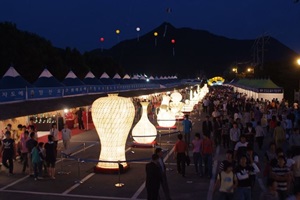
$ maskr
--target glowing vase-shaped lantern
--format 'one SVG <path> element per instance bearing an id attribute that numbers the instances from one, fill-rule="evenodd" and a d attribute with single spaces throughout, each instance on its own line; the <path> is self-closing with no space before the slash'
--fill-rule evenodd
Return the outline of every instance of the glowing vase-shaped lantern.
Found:
<path id="1" fill-rule="evenodd" d="M 159 112 L 157 114 L 157 123 L 162 127 L 166 127 L 168 128 L 174 126 L 176 122 L 175 115 L 174 113 L 170 111 L 169 107 L 169 103 L 171 99 L 171 97 L 166 95 L 163 95 L 163 100 L 162 98 L 161 106 L 159 108 Z"/>
<path id="2" fill-rule="evenodd" d="M 175 114 L 176 118 L 178 119 L 184 116 L 182 112 L 181 111 L 182 107 L 183 109 L 184 103 L 181 102 L 182 98 L 182 96 L 178 91 L 174 91 L 171 95 L 171 98 L 172 102 L 170 104 L 171 111 Z"/>
<path id="3" fill-rule="evenodd" d="M 148 102 L 141 102 L 142 108 L 142 114 L 141 118 L 132 131 L 133 139 L 138 143 L 144 144 L 148 144 L 152 143 L 155 139 L 157 134 L 157 131 L 154 125 L 149 121 L 147 113 Z"/>
<path id="4" fill-rule="evenodd" d="M 100 153 L 99 160 L 104 161 L 115 161 L 113 162 L 99 162 L 95 168 L 95 172 L 111 171 L 118 170 L 119 168 L 117 161 L 126 161 L 125 152 L 125 146 L 128 135 L 133 122 L 134 117 L 135 113 L 135 109 L 132 101 L 128 98 L 120 97 L 116 94 L 109 94 L 108 97 L 104 97 L 100 98 L 93 102 L 92 107 L 92 116 L 94 124 L 101 142 L 101 149 Z M 128 168 L 128 164 L 125 162 L 121 162 L 124 168 Z"/>
<path id="5" fill-rule="evenodd" d="M 163 94 L 162 99 L 161 105 L 167 105 L 168 106 L 171 99 L 171 97 L 166 95 L 164 95 Z"/>
<path id="6" fill-rule="evenodd" d="M 169 128 L 174 126 L 176 122 L 175 114 L 168 109 L 168 107 L 160 107 L 159 112 L 157 115 L 157 124 L 158 122 L 159 126 Z"/>

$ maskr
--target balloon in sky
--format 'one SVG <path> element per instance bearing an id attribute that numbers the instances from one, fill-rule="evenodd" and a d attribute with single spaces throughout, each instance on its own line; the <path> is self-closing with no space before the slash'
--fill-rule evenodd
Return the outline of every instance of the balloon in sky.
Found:
<path id="1" fill-rule="evenodd" d="M 171 39 L 171 43 L 173 44 L 173 48 L 172 51 L 174 57 L 175 55 L 175 46 L 176 40 L 175 39 Z"/>
<path id="2" fill-rule="evenodd" d="M 104 37 L 101 37 L 100 40 L 101 43 L 105 42 L 104 41 Z M 103 43 L 101 46 L 101 52 L 103 52 Z"/>
<path id="3" fill-rule="evenodd" d="M 155 46 L 157 46 L 157 39 L 158 33 L 156 32 L 154 32 L 155 42 Z"/>
<path id="4" fill-rule="evenodd" d="M 115 31 L 117 35 L 118 43 L 120 42 L 120 36 L 119 38 L 120 30 L 118 29 Z"/>
<path id="5" fill-rule="evenodd" d="M 137 41 L 139 41 L 139 33 L 141 29 L 139 28 L 141 27 L 136 27 L 137 35 Z"/>

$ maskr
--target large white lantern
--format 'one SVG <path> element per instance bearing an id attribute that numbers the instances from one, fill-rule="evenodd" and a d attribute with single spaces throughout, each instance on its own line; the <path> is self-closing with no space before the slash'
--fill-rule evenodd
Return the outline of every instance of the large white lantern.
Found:
<path id="1" fill-rule="evenodd" d="M 163 97 L 161 104 L 159 108 L 159 112 L 157 114 L 157 123 L 160 125 L 158 126 L 169 128 L 175 125 L 176 121 L 175 115 L 169 108 L 169 103 L 171 99 L 171 97 L 167 95 L 163 95 L 162 97 Z"/>
<path id="2" fill-rule="evenodd" d="M 93 102 L 92 107 L 92 116 L 94 124 L 101 142 L 101 148 L 100 153 L 99 160 L 106 162 L 100 162 L 95 166 L 95 172 L 116 171 L 119 169 L 118 161 L 126 161 L 125 150 L 125 146 L 128 135 L 132 125 L 135 113 L 135 109 L 133 104 L 130 98 L 120 97 L 116 94 L 109 94 L 108 97 L 104 97 L 100 98 Z M 122 162 L 123 167 L 127 169 L 128 165 L 127 162 Z M 107 162 L 108 161 L 115 161 L 113 162 Z"/>
<path id="3" fill-rule="evenodd" d="M 144 144 L 148 144 L 152 143 L 155 139 L 157 134 L 157 131 L 154 125 L 149 121 L 147 112 L 148 102 L 141 102 L 142 108 L 142 114 L 141 118 L 134 128 L 133 127 L 132 133 L 133 139 L 138 143 Z"/>
<path id="4" fill-rule="evenodd" d="M 171 100 L 173 101 L 169 104 L 172 112 L 175 114 L 176 118 L 176 119 L 180 119 L 183 118 L 184 114 L 181 111 L 182 107 L 183 109 L 184 104 L 185 103 L 181 102 L 182 98 L 182 96 L 178 91 L 174 91 L 171 95 Z"/>

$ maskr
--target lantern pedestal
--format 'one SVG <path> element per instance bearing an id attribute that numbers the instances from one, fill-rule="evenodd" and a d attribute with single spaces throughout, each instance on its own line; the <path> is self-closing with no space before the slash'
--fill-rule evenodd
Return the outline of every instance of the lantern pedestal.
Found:
<path id="1" fill-rule="evenodd" d="M 94 167 L 94 171 L 95 173 L 110 174 L 118 174 L 119 172 L 119 168 L 103 168 L 96 166 Z M 128 163 L 127 162 L 127 166 L 122 169 L 124 170 L 121 170 L 121 173 L 124 173 L 128 171 L 130 167 Z"/>
<path id="2" fill-rule="evenodd" d="M 158 142 L 154 141 L 150 143 L 145 144 L 143 143 L 138 143 L 134 141 L 131 146 L 131 147 L 138 148 L 153 148 L 158 144 L 156 143 Z"/>
<path id="3" fill-rule="evenodd" d="M 156 126 L 156 129 L 159 130 L 176 130 L 177 128 L 175 125 L 171 127 L 168 127 Z"/>

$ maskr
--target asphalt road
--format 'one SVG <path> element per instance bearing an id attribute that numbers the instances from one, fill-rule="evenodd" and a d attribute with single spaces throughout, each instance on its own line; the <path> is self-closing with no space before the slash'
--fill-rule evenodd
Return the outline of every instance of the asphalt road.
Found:
<path id="1" fill-rule="evenodd" d="M 61 159 L 59 153 L 56 169 L 56 179 L 52 180 L 47 178 L 35 182 L 33 178 L 21 173 L 21 163 L 15 162 L 14 176 L 9 176 L 3 166 L 0 175 L 0 200 L 9 199 L 16 200 L 31 199 L 36 198 L 40 200 L 67 200 L 84 199 L 88 200 L 93 199 L 146 199 L 145 182 L 145 164 L 150 161 L 150 158 L 154 151 L 153 147 L 143 148 L 132 147 L 132 137 L 128 137 L 126 148 L 126 156 L 127 160 L 136 160 L 130 163 L 130 169 L 119 177 L 118 174 L 102 174 L 94 173 L 93 169 L 98 159 L 101 146 L 98 136 L 95 130 L 90 130 L 72 137 L 70 150 L 71 148 L 74 158 Z M 176 173 L 176 162 L 173 158 L 173 147 L 177 139 L 177 131 L 181 129 L 179 122 L 178 125 L 178 130 L 162 130 L 157 132 L 162 135 L 156 139 L 157 145 L 166 150 L 165 155 L 165 161 L 168 169 L 167 174 L 171 196 L 173 200 L 193 199 L 218 199 L 218 193 L 213 194 L 212 190 L 214 183 L 214 176 L 219 164 L 225 157 L 226 150 L 221 147 L 216 148 L 213 165 L 214 175 L 212 179 L 202 178 L 196 175 L 193 164 L 186 168 L 186 178 Z M 202 123 L 201 118 L 197 113 L 193 113 L 190 118 L 193 124 L 193 133 L 200 132 Z M 264 186 L 263 181 L 263 177 L 259 173 L 254 193 L 254 199 L 258 198 Z M 258 152 L 262 161 L 264 151 L 267 146 L 266 142 L 263 151 Z M 122 188 L 115 187 L 115 184 L 120 182 L 125 184 Z M 63 145 L 59 142 L 59 146 Z"/>

